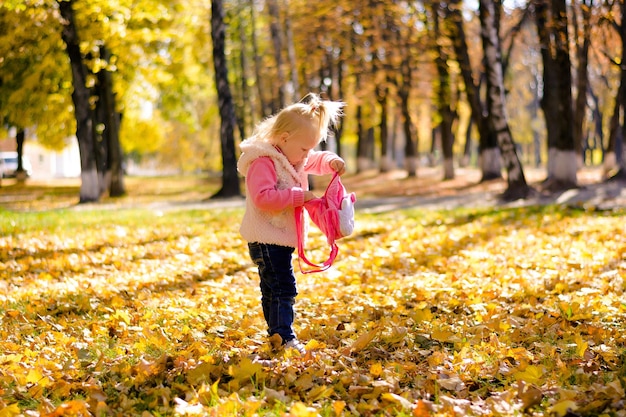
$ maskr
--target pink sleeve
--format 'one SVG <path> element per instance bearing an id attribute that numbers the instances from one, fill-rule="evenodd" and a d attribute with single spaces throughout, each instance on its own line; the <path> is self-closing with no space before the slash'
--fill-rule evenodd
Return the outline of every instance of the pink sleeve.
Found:
<path id="1" fill-rule="evenodd" d="M 281 190 L 277 189 L 277 177 L 274 165 L 271 159 L 267 157 L 260 157 L 251 163 L 248 169 L 246 177 L 246 187 L 248 194 L 255 206 L 262 210 L 273 211 L 277 211 L 282 210 L 288 207 L 298 207 L 304 205 L 304 190 L 299 187 Z"/>
<path id="2" fill-rule="evenodd" d="M 330 174 L 334 172 L 330 165 L 332 161 L 337 159 L 341 159 L 338 155 L 332 152 L 328 151 L 311 151 L 308 156 L 306 164 L 304 168 L 306 172 L 315 175 L 321 175 Z"/>

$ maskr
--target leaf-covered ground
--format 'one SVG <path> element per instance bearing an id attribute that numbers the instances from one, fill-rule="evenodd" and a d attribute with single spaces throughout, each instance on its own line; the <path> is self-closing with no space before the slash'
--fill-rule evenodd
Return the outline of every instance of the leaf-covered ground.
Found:
<path id="1" fill-rule="evenodd" d="M 161 211 L 142 209 L 106 210 L 65 209 L 38 213 L 0 212 L 0 416 L 167 416 L 171 415 L 410 416 L 560 416 L 591 415 L 626 416 L 626 226 L 623 211 L 601 212 L 549 206 L 491 210 L 420 211 L 408 210 L 379 214 L 357 213 L 356 235 L 341 241 L 337 266 L 327 273 L 299 276 L 296 329 L 310 351 L 304 358 L 291 351 L 273 354 L 267 340 L 259 302 L 258 277 L 238 232 L 242 209 Z M 311 258 L 321 259 L 328 249 L 318 234 L 312 235 Z"/>

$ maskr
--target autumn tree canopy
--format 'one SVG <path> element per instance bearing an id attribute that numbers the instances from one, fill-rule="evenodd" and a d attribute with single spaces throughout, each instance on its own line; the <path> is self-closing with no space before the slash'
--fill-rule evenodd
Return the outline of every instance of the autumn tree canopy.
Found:
<path id="1" fill-rule="evenodd" d="M 328 146 L 340 152 L 352 170 L 405 168 L 410 175 L 418 175 L 419 163 L 445 163 L 445 177 L 452 177 L 455 164 L 480 163 L 487 179 L 501 170 L 494 133 L 479 129 L 481 117 L 489 117 L 483 43 L 479 40 L 481 2 L 443 1 L 382 2 L 369 0 L 331 2 L 223 0 L 226 66 L 237 122 L 235 141 L 241 140 L 258 121 L 312 90 L 348 102 L 346 119 Z M 90 112 L 102 101 L 94 93 L 103 81 L 102 74 L 110 74 L 110 91 L 119 120 L 119 139 L 124 158 L 157 157 L 163 164 L 189 171 L 223 171 L 219 151 L 223 146 L 213 61 L 210 3 L 193 0 L 166 2 L 156 0 L 126 1 L 55 1 L 7 0 L 0 7 L 0 34 L 3 38 L 0 66 L 0 113 L 4 127 L 27 128 L 28 138 L 58 149 L 77 131 L 71 95 L 77 89 L 62 34 L 67 21 L 60 7 L 71 3 L 79 44 L 81 61 L 86 70 L 85 87 L 91 90 Z M 603 162 L 605 150 L 615 154 L 611 133 L 618 130 L 610 124 L 621 81 L 621 1 L 582 0 L 558 6 L 563 0 L 537 0 L 510 3 L 490 0 L 496 14 L 505 96 L 505 110 L 513 141 L 522 163 L 549 163 L 549 132 L 557 132 L 555 117 L 546 113 L 553 88 L 545 89 L 554 77 L 550 66 L 559 51 L 557 68 L 572 75 L 572 81 L 560 93 L 575 98 L 577 117 L 563 149 L 576 152 L 578 164 Z M 567 33 L 567 39 L 556 46 L 542 41 L 546 28 Z M 116 131 L 101 119 L 94 124 L 96 142 L 101 131 Z M 607 173 L 622 162 L 621 154 L 607 161 Z M 562 39 L 552 34 L 544 39 Z"/>

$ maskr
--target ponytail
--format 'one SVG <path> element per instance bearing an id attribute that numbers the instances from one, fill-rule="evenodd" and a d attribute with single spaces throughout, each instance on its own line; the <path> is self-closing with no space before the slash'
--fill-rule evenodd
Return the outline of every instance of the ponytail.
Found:
<path id="1" fill-rule="evenodd" d="M 321 136 L 321 140 L 325 140 L 328 133 L 328 129 L 336 127 L 341 116 L 343 116 L 343 109 L 346 103 L 338 101 L 324 100 L 318 95 L 314 93 L 309 93 L 299 102 L 306 105 L 305 111 L 307 111 L 311 118 L 318 117 L 318 126 Z"/>
<path id="2" fill-rule="evenodd" d="M 256 126 L 252 135 L 248 140 L 268 142 L 272 143 L 273 139 L 278 136 L 283 132 L 292 132 L 300 127 L 304 121 L 312 122 L 316 120 L 318 129 L 320 136 L 320 141 L 325 141 L 328 135 L 328 130 L 337 126 L 340 118 L 343 114 L 344 102 L 327 100 L 323 100 L 319 95 L 313 93 L 309 93 L 298 102 L 288 106 L 275 115 L 268 118 L 262 121 Z"/>

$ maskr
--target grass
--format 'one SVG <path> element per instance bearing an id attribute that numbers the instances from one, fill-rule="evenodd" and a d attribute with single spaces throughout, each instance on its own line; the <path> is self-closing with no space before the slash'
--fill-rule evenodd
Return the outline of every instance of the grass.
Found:
<path id="1" fill-rule="evenodd" d="M 111 206 L 124 207 L 142 205 L 165 201 L 177 203 L 196 202 L 207 199 L 218 190 L 221 184 L 216 178 L 186 175 L 162 177 L 125 177 L 126 195 L 118 198 L 109 198 L 105 196 L 99 204 L 103 206 Z M 20 183 L 13 179 L 3 179 L 0 191 L 0 203 L 3 208 L 16 211 L 38 211 L 54 209 L 70 208 L 78 205 L 80 190 L 80 178 L 74 179 L 57 179 L 48 181 L 36 180 L 29 180 L 24 183 Z"/>
<path id="2" fill-rule="evenodd" d="M 33 183 L 34 191 L 11 209 L 0 210 L 0 414 L 45 415 L 84 415 L 173 416 L 197 411 L 205 415 L 343 415 L 438 415 L 563 416 L 574 403 L 578 415 L 624 416 L 620 403 L 626 384 L 626 303 L 626 234 L 623 210 L 601 212 L 555 206 L 437 210 L 406 209 L 377 214 L 358 212 L 356 234 L 341 241 L 337 265 L 325 274 L 298 275 L 297 332 L 315 354 L 304 358 L 274 355 L 268 350 L 259 302 L 258 277 L 238 232 L 243 208 L 165 210 L 154 204 L 164 199 L 183 202 L 203 200 L 217 186 L 193 177 L 129 181 L 129 194 L 122 203 L 109 201 L 84 207 L 59 202 L 70 196 Z M 309 247 L 313 258 L 322 258 L 328 246 L 314 230 Z M 259 367 L 249 361 L 253 354 L 279 360 L 275 367 Z"/>

